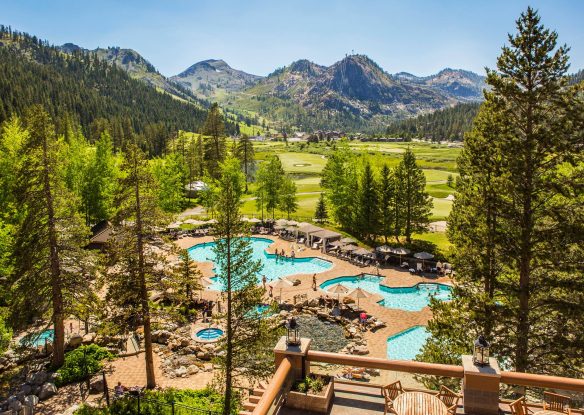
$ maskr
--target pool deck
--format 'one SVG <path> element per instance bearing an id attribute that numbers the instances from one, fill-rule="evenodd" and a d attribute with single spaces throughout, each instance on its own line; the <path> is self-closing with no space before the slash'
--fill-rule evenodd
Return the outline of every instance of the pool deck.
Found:
<path id="1" fill-rule="evenodd" d="M 413 326 L 420 325 L 426 325 L 431 316 L 430 308 L 426 307 L 420 311 L 408 311 L 383 307 L 376 303 L 383 298 L 378 295 L 372 294 L 369 298 L 361 299 L 360 304 L 367 312 L 384 322 L 387 326 L 374 332 L 367 331 L 364 337 L 368 340 L 369 356 L 385 358 L 387 351 L 387 338 Z M 333 263 L 333 268 L 317 274 L 317 286 L 330 279 L 342 276 L 351 276 L 363 273 L 377 275 L 376 266 L 358 267 L 346 261 L 323 253 L 319 250 L 304 247 L 302 251 L 296 253 L 296 258 L 311 257 L 319 257 Z M 450 279 L 446 277 L 428 277 L 410 274 L 407 270 L 403 270 L 395 267 L 381 267 L 378 275 L 385 277 L 382 284 L 391 287 L 410 287 L 420 283 L 450 283 Z M 298 274 L 293 276 L 302 282 L 297 286 L 291 286 L 282 290 L 282 301 L 293 302 L 293 296 L 306 293 L 309 299 L 317 298 L 323 293 L 318 288 L 315 292 L 312 288 L 312 274 Z M 274 253 L 276 248 L 280 252 L 283 248 L 289 256 L 291 249 L 291 242 L 273 236 L 259 235 L 253 235 L 261 238 L 270 239 L 275 242 L 266 249 L 270 253 Z M 197 244 L 214 241 L 212 236 L 198 238 L 190 237 L 181 238 L 175 242 L 180 248 L 189 248 Z M 214 275 L 212 269 L 214 265 L 210 262 L 197 262 L 198 266 L 204 277 L 210 278 Z M 203 290 L 203 298 L 211 300 L 218 300 L 220 293 L 215 291 Z M 274 295 L 279 295 L 281 290 L 274 290 Z"/>

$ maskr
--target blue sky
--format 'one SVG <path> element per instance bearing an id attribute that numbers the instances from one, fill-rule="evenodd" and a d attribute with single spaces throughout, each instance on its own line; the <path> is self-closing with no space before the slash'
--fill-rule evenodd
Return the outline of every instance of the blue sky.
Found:
<path id="1" fill-rule="evenodd" d="M 420 75 L 428 75 L 446 67 L 461 68 L 483 73 L 485 66 L 493 67 L 508 32 L 514 32 L 514 21 L 529 4 L 539 9 L 544 25 L 558 31 L 560 42 L 570 45 L 572 70 L 584 68 L 584 1 L 576 0 L 531 1 L 497 0 L 486 1 L 422 0 L 383 1 L 307 0 L 290 1 L 264 0 L 203 1 L 193 0 L 100 0 L 96 1 L 74 0 L 0 0 L 0 23 L 34 34 L 55 44 L 71 42 L 87 48 L 117 46 L 135 49 L 167 76 L 176 74 L 198 61 L 211 58 L 223 58 L 233 67 L 257 74 L 264 75 L 297 59 L 306 58 L 323 65 L 330 65 L 352 51 L 368 55 L 390 73 L 405 71 Z"/>

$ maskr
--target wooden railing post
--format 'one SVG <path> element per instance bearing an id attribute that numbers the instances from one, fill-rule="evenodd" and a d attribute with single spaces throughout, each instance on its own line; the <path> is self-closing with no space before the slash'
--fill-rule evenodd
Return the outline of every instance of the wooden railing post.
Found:
<path id="1" fill-rule="evenodd" d="M 472 360 L 472 356 L 463 355 L 462 359 L 464 371 L 463 385 L 464 405 L 464 411 L 466 414 L 487 415 L 497 415 L 499 412 L 499 390 L 501 374 L 497 361 L 491 357 L 489 366 L 475 366 Z"/>
<path id="2" fill-rule="evenodd" d="M 275 366 L 278 367 L 283 359 L 288 358 L 292 365 L 292 375 L 295 380 L 303 379 L 310 374 L 310 364 L 306 358 L 310 348 L 311 339 L 305 338 L 301 338 L 301 344 L 298 346 L 291 346 L 286 344 L 286 337 L 282 336 L 278 342 L 274 349 L 275 359 Z"/>

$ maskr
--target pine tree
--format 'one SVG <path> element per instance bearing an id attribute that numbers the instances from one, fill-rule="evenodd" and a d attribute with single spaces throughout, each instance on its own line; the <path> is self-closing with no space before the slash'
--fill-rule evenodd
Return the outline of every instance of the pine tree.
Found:
<path id="1" fill-rule="evenodd" d="M 415 156 L 409 147 L 404 154 L 402 159 L 396 170 L 395 176 L 397 181 L 400 194 L 400 202 L 403 203 L 403 221 L 404 225 L 403 232 L 406 237 L 407 244 L 411 244 L 411 235 L 416 232 L 421 232 L 425 230 L 429 222 L 429 218 L 432 205 L 432 201 L 425 189 L 426 183 L 425 176 L 421 168 L 417 165 Z"/>
<path id="2" fill-rule="evenodd" d="M 378 187 L 371 166 L 369 162 L 365 162 L 360 178 L 356 222 L 359 235 L 364 238 L 370 241 L 374 241 L 379 229 L 379 208 Z"/>
<path id="3" fill-rule="evenodd" d="M 82 247 L 86 242 L 88 231 L 78 215 L 79 201 L 67 188 L 61 175 L 64 164 L 60 158 L 63 142 L 56 136 L 51 118 L 41 106 L 33 106 L 27 112 L 25 123 L 28 133 L 19 152 L 22 163 L 17 173 L 16 202 L 25 211 L 17 228 L 14 250 L 14 273 L 12 277 L 11 307 L 14 318 L 21 321 L 41 315 L 50 307 L 54 329 L 53 366 L 60 367 L 64 361 L 64 319 L 67 315 L 66 305 L 73 303 L 76 293 L 88 289 L 84 269 L 87 253 Z"/>
<path id="4" fill-rule="evenodd" d="M 237 159 L 227 159 L 221 166 L 222 175 L 219 181 L 219 197 L 217 203 L 218 221 L 215 226 L 216 234 L 215 243 L 216 267 L 219 271 L 219 278 L 224 289 L 223 295 L 226 301 L 226 335 L 220 343 L 225 352 L 220 361 L 224 377 L 224 402 L 223 415 L 230 415 L 233 405 L 233 387 L 238 376 L 242 374 L 249 377 L 254 375 L 261 376 L 266 374 L 265 369 L 270 361 L 268 344 L 273 340 L 273 331 L 267 319 L 254 318 L 253 314 L 257 304 L 261 301 L 264 290 L 258 285 L 257 277 L 262 269 L 261 262 L 253 260 L 251 243 L 244 233 L 245 228 L 241 219 L 240 209 L 244 178 Z"/>
<path id="5" fill-rule="evenodd" d="M 163 258 L 155 254 L 153 249 L 148 249 L 149 237 L 154 234 L 162 219 L 157 200 L 155 182 L 143 152 L 134 144 L 129 144 L 125 151 L 122 166 L 123 175 L 119 183 L 120 190 L 116 202 L 118 209 L 115 220 L 115 232 L 111 246 L 112 267 L 108 275 L 109 287 L 107 299 L 117 307 L 116 313 L 120 316 L 119 327 L 124 321 L 134 328 L 141 323 L 144 328 L 145 353 L 147 388 L 154 388 L 156 384 L 154 370 L 151 331 L 150 291 L 161 279 L 155 267 Z"/>
<path id="6" fill-rule="evenodd" d="M 280 192 L 279 209 L 287 213 L 287 218 L 290 219 L 290 214 L 296 211 L 298 207 L 298 203 L 296 193 L 297 189 L 293 179 L 286 175 L 282 181 Z"/>
<path id="7" fill-rule="evenodd" d="M 253 142 L 249 138 L 248 134 L 243 134 L 236 143 L 234 147 L 234 156 L 239 159 L 244 172 L 245 178 L 245 192 L 248 193 L 248 184 L 251 180 L 254 164 L 254 153 Z"/>
<path id="8" fill-rule="evenodd" d="M 151 165 L 153 175 L 157 183 L 158 195 L 158 201 L 160 208 L 166 212 L 175 213 L 181 212 L 185 204 L 185 192 L 184 188 L 186 180 L 185 173 L 181 168 L 184 158 L 178 153 L 174 152 L 165 156 L 165 157 L 152 160 Z"/>
<path id="9" fill-rule="evenodd" d="M 386 244 L 389 236 L 394 235 L 396 204 L 396 194 L 395 179 L 392 171 L 387 165 L 383 165 L 381 172 L 381 177 L 379 186 L 380 224 L 381 234 L 384 238 Z"/>
<path id="10" fill-rule="evenodd" d="M 457 185 L 457 197 L 450 219 L 449 236 L 455 245 L 456 288 L 452 303 L 432 306 L 435 322 L 428 325 L 433 337 L 424 350 L 424 357 L 439 362 L 445 355 L 431 352 L 440 349 L 450 356 L 471 334 L 460 325 L 475 327 L 477 332 L 490 335 L 496 356 L 513 366 L 515 370 L 577 377 L 584 355 L 581 345 L 584 341 L 584 284 L 580 265 L 584 259 L 583 251 L 584 195 L 582 188 L 582 139 L 584 103 L 577 87 L 569 87 L 566 72 L 568 66 L 567 47 L 557 47 L 557 34 L 543 27 L 536 12 L 529 7 L 517 21 L 518 34 L 509 36 L 510 46 L 505 46 L 497 62 L 497 71 L 488 71 L 487 82 L 491 87 L 459 160 L 461 177 Z"/>
<path id="11" fill-rule="evenodd" d="M 203 129 L 203 134 L 206 136 L 204 146 L 205 161 L 207 173 L 216 180 L 220 174 L 219 164 L 222 163 L 226 156 L 225 125 L 223 115 L 217 103 L 213 103 L 210 108 Z"/>
<path id="12" fill-rule="evenodd" d="M 256 203 L 263 208 L 272 213 L 272 218 L 275 218 L 275 209 L 279 207 L 280 205 L 282 190 L 285 174 L 280 160 L 276 155 L 272 155 L 260 165 L 256 180 L 257 184 L 256 197 L 258 198 Z"/>
<path id="13" fill-rule="evenodd" d="M 321 222 L 325 222 L 328 218 L 328 213 L 326 207 L 324 195 L 324 193 L 321 193 L 318 201 L 314 216 L 317 221 Z"/>

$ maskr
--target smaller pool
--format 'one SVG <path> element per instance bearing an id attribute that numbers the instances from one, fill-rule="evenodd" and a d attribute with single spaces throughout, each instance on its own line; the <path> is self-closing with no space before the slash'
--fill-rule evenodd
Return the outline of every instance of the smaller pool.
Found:
<path id="1" fill-rule="evenodd" d="M 430 335 L 424 326 L 415 326 L 389 337 L 387 340 L 387 355 L 388 359 L 399 360 L 414 360 L 415 356 L 420 352 L 423 346 Z"/>
<path id="2" fill-rule="evenodd" d="M 206 341 L 215 340 L 219 338 L 224 334 L 223 330 L 216 328 L 208 328 L 200 330 L 196 333 L 196 338 Z"/>
<path id="3" fill-rule="evenodd" d="M 363 275 L 339 277 L 326 281 L 319 286 L 325 290 L 332 285 L 340 283 L 351 291 L 359 287 L 368 292 L 380 295 L 383 299 L 378 303 L 382 306 L 409 311 L 419 311 L 428 306 L 432 297 L 442 301 L 448 301 L 451 297 L 451 287 L 447 285 L 436 283 L 419 283 L 412 287 L 389 287 L 382 284 L 384 277 L 368 274 Z"/>
<path id="4" fill-rule="evenodd" d="M 33 333 L 29 334 L 25 336 L 20 340 L 20 344 L 24 346 L 30 347 L 34 347 L 43 346 L 47 343 L 52 343 L 54 339 L 54 329 L 48 329 L 41 332 Z"/>
<path id="5" fill-rule="evenodd" d="M 273 314 L 273 311 L 272 311 L 270 306 L 266 304 L 259 304 L 255 307 L 256 308 L 248 313 L 254 317 L 258 317 L 260 318 L 267 317 Z"/>

